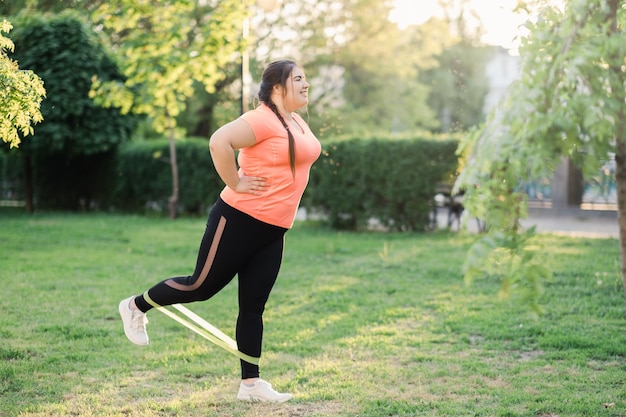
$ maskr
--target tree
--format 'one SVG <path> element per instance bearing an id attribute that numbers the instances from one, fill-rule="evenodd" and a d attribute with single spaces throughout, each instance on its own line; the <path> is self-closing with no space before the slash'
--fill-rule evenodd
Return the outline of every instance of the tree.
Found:
<path id="1" fill-rule="evenodd" d="M 433 34 L 414 28 L 402 30 L 387 18 L 391 7 L 391 0 L 293 0 L 271 15 L 272 34 L 266 37 L 264 26 L 260 30 L 257 22 L 254 33 L 261 33 L 254 62 L 263 62 L 285 56 L 291 57 L 303 65 L 312 86 L 309 97 L 310 125 L 320 138 L 340 134 L 376 132 L 403 132 L 433 126 L 437 123 L 426 103 L 428 88 L 419 81 L 417 75 L 421 69 L 435 64 L 431 57 L 442 49 Z M 253 74 L 261 70 L 252 63 Z M 276 39 L 275 34 L 280 34 L 282 39 Z"/>
<path id="2" fill-rule="evenodd" d="M 169 200 L 170 217 L 175 219 L 178 197 L 178 175 L 175 140 L 182 134 L 177 128 L 176 119 L 185 108 L 187 99 L 193 95 L 195 82 L 201 83 L 208 92 L 213 92 L 216 84 L 225 77 L 223 70 L 232 61 L 238 59 L 242 47 L 241 28 L 247 4 L 238 0 L 225 0 L 218 2 L 200 2 L 193 0 L 169 0 L 156 3 L 134 0 L 114 0 L 101 4 L 91 17 L 102 26 L 105 32 L 110 36 L 111 42 L 120 57 L 126 79 L 124 83 L 94 83 L 94 95 L 101 97 L 101 102 L 105 105 L 120 104 L 126 110 L 144 114 L 148 116 L 157 132 L 166 133 L 170 141 L 170 161 L 172 173 L 172 195 Z"/>
<path id="3" fill-rule="evenodd" d="M 239 112 L 238 95 L 240 91 L 236 85 L 240 79 L 240 60 L 231 60 L 226 67 L 219 68 L 226 76 L 214 86 L 216 91 L 209 93 L 201 83 L 194 82 L 195 95 L 187 100 L 186 106 L 177 119 L 177 125 L 186 131 L 189 136 L 208 137 L 221 124 L 237 116 Z M 84 14 L 86 18 L 90 18 L 91 14 L 101 5 L 108 2 L 104 0 L 5 0 L 0 3 L 0 15 L 8 16 L 27 13 L 51 13 L 56 14 L 68 9 L 72 9 Z M 153 130 L 149 120 L 141 124 L 137 132 L 137 137 L 150 137 L 158 134 Z M 263 21 L 264 31 L 269 34 L 272 26 Z M 251 44 L 258 38 L 256 30 L 251 40 Z"/>
<path id="4" fill-rule="evenodd" d="M 0 4 L 0 15 L 10 16 L 18 14 L 27 10 L 30 12 L 48 13 L 59 13 L 67 9 L 81 10 L 102 2 L 106 0 L 3 0 Z"/>
<path id="5" fill-rule="evenodd" d="M 437 56 L 438 66 L 422 73 L 420 80 L 430 87 L 428 104 L 431 108 L 436 111 L 440 124 L 439 130 L 445 132 L 456 131 L 454 132 L 465 131 L 484 122 L 483 106 L 488 89 L 487 80 L 485 74 L 486 62 L 494 48 L 475 46 L 464 42 L 460 42 L 445 49 L 441 54 Z"/>
<path id="6" fill-rule="evenodd" d="M 335 55 L 334 64 L 343 68 L 345 85 L 342 93 L 347 104 L 341 107 L 342 121 L 353 131 L 364 133 L 373 131 L 392 132 L 414 131 L 420 128 L 434 127 L 436 123 L 433 112 L 427 105 L 428 88 L 419 81 L 420 61 L 427 54 L 419 50 L 424 43 L 424 38 L 415 36 L 417 32 L 403 31 L 387 19 L 379 18 L 388 14 L 388 9 L 378 1 L 362 0 L 356 3 L 350 14 L 351 20 L 344 33 L 346 40 L 340 47 L 340 52 Z"/>
<path id="7" fill-rule="evenodd" d="M 312 85 L 308 110 L 313 114 L 309 124 L 319 137 L 341 133 L 372 131 L 402 131 L 435 124 L 434 115 L 425 105 L 428 89 L 417 78 L 418 71 L 436 62 L 428 57 L 441 50 L 439 45 L 432 41 L 434 25 L 430 25 L 427 30 L 412 29 L 403 31 L 385 18 L 389 10 L 389 2 L 366 0 L 318 0 L 293 0 L 270 12 L 266 12 L 254 7 L 250 8 L 251 28 L 248 44 L 250 52 L 250 74 L 254 79 L 253 84 L 257 85 L 264 65 L 271 60 L 290 57 L 302 64 Z M 224 77 L 209 96 L 197 94 L 179 121 L 189 124 L 202 113 L 202 128 L 195 133 L 207 132 L 207 120 L 213 119 L 213 127 L 236 114 L 234 106 L 240 92 L 238 67 L 222 67 Z"/>
<path id="8" fill-rule="evenodd" d="M 526 215 L 526 196 L 521 190 L 524 181 L 539 178 L 551 171 L 562 157 L 570 157 L 586 174 L 597 172 L 600 166 L 615 155 L 622 272 L 626 299 L 626 128 L 626 68 L 623 63 L 626 52 L 626 35 L 623 29 L 626 22 L 626 11 L 619 0 L 577 0 L 568 2 L 563 10 L 540 1 L 541 11 L 536 22 L 528 21 L 529 35 L 523 39 L 520 51 L 522 62 L 522 77 L 514 84 L 507 100 L 493 112 L 488 122 L 465 142 L 460 151 L 472 153 L 455 187 L 466 191 L 464 203 L 472 214 L 487 220 L 489 233 L 477 241 L 468 255 L 465 272 L 469 280 L 478 275 L 495 271 L 492 267 L 498 262 L 505 292 L 512 287 L 524 289 L 528 300 L 536 307 L 544 279 L 551 274 L 540 260 L 540 251 L 533 247 L 533 229 L 523 230 L 518 221 Z"/>
<path id="9" fill-rule="evenodd" d="M 483 122 L 484 118 L 483 110 L 485 97 L 488 91 L 488 82 L 485 74 L 486 68 L 486 63 L 497 48 L 483 45 L 480 39 L 481 33 L 479 25 L 476 31 L 471 30 L 466 18 L 471 11 L 467 0 L 444 2 L 440 0 L 445 17 L 439 24 L 446 28 L 448 34 L 439 37 L 441 42 L 442 52 L 435 57 L 438 65 L 424 71 L 420 75 L 420 80 L 430 88 L 428 103 L 431 108 L 436 111 L 440 123 L 439 130 L 444 132 L 455 131 L 465 131 Z M 431 18 L 430 26 L 437 22 L 438 18 Z M 480 19 L 476 16 L 479 24 Z"/>
<path id="10" fill-rule="evenodd" d="M 439 36 L 443 51 L 435 56 L 438 65 L 421 73 L 420 80 L 430 88 L 428 104 L 435 111 L 440 122 L 439 130 L 444 132 L 455 131 L 466 131 L 484 122 L 484 102 L 489 89 L 486 73 L 487 62 L 498 52 L 498 47 L 484 45 L 481 39 L 484 33 L 481 19 L 469 0 L 437 0 L 443 14 L 441 19 L 433 17 L 428 24 L 439 21 L 446 31 L 445 36 Z"/>
<path id="11" fill-rule="evenodd" d="M 207 56 L 227 56 L 218 69 L 220 78 L 209 91 L 201 83 L 194 81 L 196 94 L 185 103 L 176 117 L 176 127 L 186 126 L 191 134 L 207 135 L 217 125 L 237 114 L 235 104 L 239 98 L 239 54 L 242 49 L 241 26 L 246 13 L 251 17 L 252 29 L 247 43 L 251 54 L 251 74 L 257 82 L 263 66 L 272 59 L 291 57 L 302 63 L 313 86 L 310 97 L 311 127 L 321 137 L 339 133 L 373 130 L 399 132 L 423 127 L 436 128 L 435 114 L 426 103 L 429 90 L 417 77 L 420 72 L 436 64 L 432 56 L 441 51 L 441 37 L 443 33 L 437 25 L 431 24 L 401 30 L 387 19 L 391 5 L 391 0 L 298 0 L 282 2 L 282 6 L 268 13 L 254 7 L 253 0 L 238 3 L 231 0 L 218 2 L 194 2 L 197 10 L 209 20 L 214 15 L 223 27 L 230 25 L 234 31 L 227 37 L 229 41 L 221 52 L 214 48 Z M 86 0 L 8 0 L 0 5 L 0 10 L 14 13 L 27 3 L 29 7 L 52 12 L 68 7 L 83 11 L 107 33 L 118 32 L 111 37 L 117 53 L 128 50 L 132 31 L 147 33 L 146 37 L 158 45 L 168 34 L 168 29 L 162 23 L 154 23 L 152 29 L 145 25 L 140 27 L 122 26 L 126 9 L 133 16 L 132 5 L 147 2 Z M 185 19 L 184 7 L 189 7 L 190 1 L 158 2 L 158 7 L 143 6 L 144 20 L 149 21 L 149 14 L 163 13 L 168 4 L 178 9 L 175 18 Z M 190 32 L 207 31 L 208 27 L 195 28 L 202 19 L 189 18 Z M 222 20 L 219 10 L 237 8 L 237 14 Z M 145 62 L 140 66 L 128 65 L 127 77 L 136 68 L 145 68 Z M 128 21 L 137 22 L 132 16 Z M 167 53 L 165 46 L 161 51 Z"/>
<path id="12" fill-rule="evenodd" d="M 112 60 L 95 35 L 89 24 L 76 12 L 66 11 L 56 15 L 43 15 L 35 13 L 24 13 L 15 17 L 16 26 L 14 33 L 15 51 L 13 55 L 24 67 L 36 71 L 45 82 L 48 97 L 40 106 L 44 120 L 38 127 L 34 140 L 24 141 L 18 152 L 23 158 L 25 166 L 26 201 L 28 210 L 33 210 L 33 188 L 30 184 L 31 166 L 40 173 L 39 178 L 48 181 L 54 178 L 64 181 L 53 186 L 39 187 L 51 198 L 71 195 L 59 170 L 46 165 L 46 161 L 58 160 L 61 166 L 69 166 L 86 156 L 101 155 L 114 150 L 117 145 L 128 139 L 134 126 L 134 119 L 120 115 L 118 108 L 105 109 L 95 104 L 89 96 L 93 76 L 98 76 L 102 79 L 121 79 L 116 63 Z M 53 204 L 64 208 L 78 203 L 69 197 L 64 201 L 58 201 Z M 66 175 L 85 176 L 86 172 L 70 172 Z M 86 186 L 84 191 L 90 194 L 93 190 Z M 33 166 L 33 159 L 38 163 Z"/>
<path id="13" fill-rule="evenodd" d="M 0 106 L 3 110 L 4 117 L 0 121 L 0 138 L 12 147 L 18 147 L 21 141 L 20 133 L 25 136 L 34 132 L 32 124 L 44 120 L 39 108 L 46 93 L 43 82 L 32 70 L 20 70 L 17 62 L 8 57 L 7 52 L 14 52 L 14 44 L 9 38 L 2 36 L 3 32 L 8 34 L 13 27 L 5 18 L 0 23 L 0 91 Z"/>

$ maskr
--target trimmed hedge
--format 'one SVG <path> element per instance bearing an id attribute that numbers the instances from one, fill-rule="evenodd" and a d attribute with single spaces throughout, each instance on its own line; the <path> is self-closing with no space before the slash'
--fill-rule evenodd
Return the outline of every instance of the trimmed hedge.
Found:
<path id="1" fill-rule="evenodd" d="M 11 151 L 0 148 L 0 201 L 4 200 L 9 201 L 24 201 L 24 187 L 23 182 L 24 162 L 14 147 Z"/>
<path id="2" fill-rule="evenodd" d="M 49 153 L 45 155 L 33 155 L 30 162 L 34 204 L 37 210 L 95 210 L 106 207 L 112 196 L 112 192 L 115 186 L 114 179 L 114 170 L 117 156 L 115 150 L 98 153 L 71 158 L 61 153 Z M 0 149 L 0 187 L 2 191 L 0 199 L 21 203 L 26 199 L 25 163 L 28 158 L 21 149 L 14 149 L 10 150 Z"/>
<path id="3" fill-rule="evenodd" d="M 323 154 L 312 169 L 309 186 L 301 203 L 309 212 L 319 214 L 331 227 L 355 230 L 371 226 L 372 220 L 388 230 L 409 231 L 423 231 L 429 227 L 433 200 L 438 185 L 454 176 L 458 166 L 456 151 L 459 141 L 452 139 L 437 140 L 433 139 L 360 139 L 356 138 L 324 144 Z"/>
<path id="4" fill-rule="evenodd" d="M 167 140 L 151 140 L 129 143 L 121 146 L 118 153 L 116 173 L 117 177 L 113 204 L 116 209 L 124 211 L 154 211 L 166 213 L 168 208 L 167 202 L 172 193 L 171 167 L 169 163 L 169 144 Z M 207 139 L 185 139 L 176 142 L 176 147 L 179 177 L 179 211 L 187 213 L 204 214 L 214 202 L 224 185 L 213 167 Z"/>
<path id="5" fill-rule="evenodd" d="M 317 214 L 333 228 L 353 230 L 370 227 L 373 221 L 387 230 L 420 231 L 429 228 L 433 199 L 439 183 L 452 180 L 459 166 L 456 151 L 459 142 L 454 139 L 433 139 L 350 138 L 323 143 L 324 152 L 312 168 L 310 181 L 301 204 L 309 213 Z M 83 206 L 72 205 L 78 208 L 166 214 L 168 210 L 168 200 L 172 192 L 171 168 L 169 162 L 169 145 L 167 140 L 134 141 L 122 145 L 111 155 L 100 155 L 100 159 L 85 159 L 80 166 L 64 166 L 61 160 L 57 163 L 48 162 L 37 171 L 48 172 L 48 176 L 36 175 L 38 207 L 53 207 L 65 202 L 87 201 Z M 213 167 L 207 139 L 187 139 L 176 141 L 180 191 L 178 208 L 181 213 L 204 215 L 217 198 L 224 185 Z M 0 160 L 0 179 L 4 186 L 3 198 L 21 197 L 21 187 L 19 158 L 4 154 Z M 60 188 L 58 177 L 67 178 Z M 43 190 L 55 190 L 54 194 Z M 50 175 L 51 171 L 59 175 Z"/>

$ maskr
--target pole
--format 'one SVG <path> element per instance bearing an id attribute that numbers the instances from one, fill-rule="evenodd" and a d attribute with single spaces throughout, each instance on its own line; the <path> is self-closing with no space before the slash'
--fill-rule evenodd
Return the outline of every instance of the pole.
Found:
<path id="1" fill-rule="evenodd" d="M 248 47 L 250 19 L 246 17 L 243 22 L 242 36 L 244 45 L 241 56 L 241 91 L 240 114 L 246 113 L 249 109 L 250 82 L 249 63 L 249 56 Z"/>

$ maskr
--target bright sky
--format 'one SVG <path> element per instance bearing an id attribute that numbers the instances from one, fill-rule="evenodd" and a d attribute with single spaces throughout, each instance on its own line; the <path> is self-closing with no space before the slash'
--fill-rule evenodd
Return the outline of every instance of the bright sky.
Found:
<path id="1" fill-rule="evenodd" d="M 522 34 L 526 35 L 525 29 L 521 27 L 527 19 L 526 15 L 512 13 L 518 0 L 469 0 L 470 7 L 479 17 L 482 23 L 485 34 L 482 41 L 488 44 L 502 46 L 507 49 L 516 49 L 519 43 L 515 38 Z M 442 17 L 443 15 L 437 0 L 395 0 L 395 7 L 389 18 L 403 28 L 411 24 L 419 24 L 424 22 L 432 16 Z M 555 3 L 562 3 L 562 0 L 554 0 Z"/>

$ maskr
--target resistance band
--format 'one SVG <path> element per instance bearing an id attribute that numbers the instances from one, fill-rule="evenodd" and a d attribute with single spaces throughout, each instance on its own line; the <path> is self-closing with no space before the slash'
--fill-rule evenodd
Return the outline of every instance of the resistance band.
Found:
<path id="1" fill-rule="evenodd" d="M 259 365 L 260 359 L 246 354 L 238 350 L 236 342 L 227 335 L 185 307 L 179 304 L 173 304 L 172 307 L 196 323 L 196 325 L 181 317 L 164 307 L 157 304 L 150 298 L 147 292 L 143 294 L 145 300 L 151 305 L 159 311 L 193 331 L 208 340 L 232 354 L 247 362 L 255 365 Z"/>

